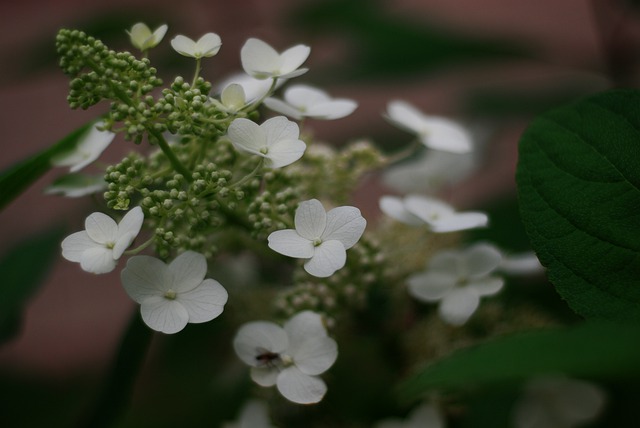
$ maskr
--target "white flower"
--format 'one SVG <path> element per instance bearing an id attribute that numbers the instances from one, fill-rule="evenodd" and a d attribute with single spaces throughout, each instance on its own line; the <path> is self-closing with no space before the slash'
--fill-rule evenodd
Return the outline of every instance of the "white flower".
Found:
<path id="1" fill-rule="evenodd" d="M 140 231 L 144 219 L 144 215 L 140 207 L 135 207 L 126 214 L 118 225 L 111 217 L 97 211 L 86 218 L 85 225 L 86 230 L 74 233 L 63 240 L 61 244 L 62 248 L 62 256 L 66 259 L 73 262 L 79 262 L 83 270 L 96 274 L 109 272 L 113 270 L 122 254 L 131 244 Z"/>
<path id="2" fill-rule="evenodd" d="M 168 334 L 179 332 L 189 323 L 201 323 L 209 321 L 217 317 L 222 313 L 228 298 L 227 292 L 220 283 L 212 279 L 204 279 L 207 272 L 206 260 L 203 255 L 192 251 L 185 251 L 168 265 L 158 259 L 148 256 L 135 256 L 129 259 L 125 268 L 121 273 L 121 279 L 125 290 L 132 299 L 141 305 L 140 310 L 144 322 L 152 329 Z"/>
<path id="3" fill-rule="evenodd" d="M 603 409 L 606 402 L 606 397 L 602 390 L 594 384 L 584 381 L 559 377 L 541 377 L 528 382 L 522 398 L 516 403 L 513 414 L 513 420 L 515 428 L 573 428 L 595 420 Z"/>
<path id="4" fill-rule="evenodd" d="M 210 102 L 217 106 L 221 110 L 233 114 L 238 112 L 247 104 L 245 92 L 242 86 L 236 83 L 231 83 L 223 89 L 220 95 L 220 101 L 214 98 L 209 98 Z"/>
<path id="5" fill-rule="evenodd" d="M 299 120 L 305 117 L 327 120 L 342 118 L 352 113 L 357 106 L 357 103 L 348 99 L 332 99 L 326 92 L 310 86 L 304 85 L 295 85 L 286 89 L 284 93 L 284 101 L 271 97 L 264 100 L 264 104 L 269 108 L 277 112 Z"/>
<path id="6" fill-rule="evenodd" d="M 152 33 L 148 26 L 143 23 L 137 23 L 132 26 L 131 31 L 128 31 L 132 45 L 141 51 L 145 51 L 158 45 L 165 35 L 168 28 L 166 24 L 160 26 Z"/>
<path id="7" fill-rule="evenodd" d="M 107 184 L 104 179 L 104 175 L 93 176 L 89 176 L 78 174 L 67 174 L 54 181 L 51 185 L 47 186 L 44 191 L 47 194 L 59 194 L 72 198 L 84 196 L 102 191 L 107 188 Z"/>
<path id="8" fill-rule="evenodd" d="M 395 124 L 404 129 L 417 135 L 418 137 L 425 146 L 433 149 L 458 153 L 465 153 L 472 150 L 472 140 L 470 135 L 462 126 L 451 120 L 441 117 L 425 115 L 413 106 L 403 101 L 391 101 L 387 107 L 387 118 Z"/>
<path id="9" fill-rule="evenodd" d="M 175 36 L 171 41 L 171 45 L 175 51 L 184 56 L 191 57 L 198 59 L 205 57 L 211 57 L 217 54 L 222 44 L 221 39 L 217 34 L 209 32 L 196 41 L 182 35 Z"/>
<path id="10" fill-rule="evenodd" d="M 301 404 L 309 404 L 319 402 L 325 395 L 327 388 L 323 380 L 317 376 L 330 369 L 337 357 L 337 344 L 332 338 L 328 337 L 320 316 L 312 311 L 305 311 L 296 315 L 286 322 L 283 328 L 271 322 L 260 321 L 244 324 L 235 336 L 233 344 L 236 353 L 240 359 L 251 367 L 251 378 L 260 385 L 267 387 L 276 385 L 280 393 L 290 401 Z"/>
<path id="11" fill-rule="evenodd" d="M 219 90 L 224 91 L 225 88 L 232 84 L 237 84 L 241 86 L 244 91 L 245 97 L 247 103 L 260 99 L 268 93 L 272 85 L 272 80 L 257 79 L 248 75 L 245 73 L 238 73 L 232 75 L 223 81 L 219 86 Z M 277 79 L 276 89 L 286 82 L 286 79 Z"/>
<path id="12" fill-rule="evenodd" d="M 395 419 L 389 419 L 378 422 L 375 426 L 375 428 L 445 428 L 445 421 L 438 408 L 433 405 L 425 403 L 419 406 L 410 413 L 405 420 Z"/>
<path id="13" fill-rule="evenodd" d="M 297 45 L 279 53 L 269 45 L 261 40 L 254 38 L 250 38 L 245 43 L 241 49 L 241 60 L 243 68 L 247 74 L 257 79 L 280 78 L 292 78 L 303 74 L 309 69 L 305 68 L 299 68 L 306 59 L 310 53 L 310 47 L 303 45 Z"/>
<path id="14" fill-rule="evenodd" d="M 480 243 L 461 251 L 442 251 L 433 256 L 429 261 L 426 271 L 412 275 L 407 280 L 409 293 L 419 300 L 429 302 L 439 302 L 439 315 L 446 322 L 453 325 L 463 325 L 475 311 L 479 305 L 480 297 L 494 294 L 501 290 L 503 283 L 503 279 L 499 277 L 490 275 L 501 264 L 501 254 L 494 246 L 484 243 Z"/>
<path id="15" fill-rule="evenodd" d="M 290 121 L 283 116 L 279 116 L 269 119 L 259 126 L 249 119 L 241 118 L 235 119 L 228 128 L 228 136 L 234 146 L 239 150 L 254 154 L 264 158 L 265 166 L 271 168 L 279 168 L 290 164 L 301 158 L 306 148 L 306 144 L 299 138 L 299 126 L 294 122 Z"/>
<path id="16" fill-rule="evenodd" d="M 270 421 L 268 413 L 268 408 L 264 402 L 255 399 L 249 401 L 242 407 L 240 415 L 237 421 L 224 423 L 222 428 L 274 428 Z"/>
<path id="17" fill-rule="evenodd" d="M 417 226 L 426 224 L 432 232 L 439 233 L 451 232 L 471 229 L 486 226 L 488 222 L 488 216 L 481 212 L 456 212 L 454 208 L 444 202 L 434 198 L 417 195 L 410 195 L 403 198 L 392 196 L 384 196 L 380 199 L 379 204 L 380 209 L 387 215 L 399 221 L 412 226 Z"/>
<path id="18" fill-rule="evenodd" d="M 317 277 L 328 277 L 345 265 L 346 261 L 346 250 L 354 246 L 362 235 L 366 226 L 366 220 L 362 217 L 359 209 L 351 206 L 338 207 L 326 212 L 320 201 L 313 199 L 300 203 L 295 214 L 295 230 L 291 229 L 275 231 L 268 236 L 268 244 L 271 249 L 286 256 L 306 259 L 303 267 L 308 273 Z"/>
<path id="19" fill-rule="evenodd" d="M 109 131 L 104 131 L 97 129 L 105 124 L 100 122 L 95 124 L 78 142 L 73 150 L 54 157 L 50 162 L 56 166 L 70 166 L 70 172 L 77 172 L 97 159 L 113 140 L 116 135 Z"/>

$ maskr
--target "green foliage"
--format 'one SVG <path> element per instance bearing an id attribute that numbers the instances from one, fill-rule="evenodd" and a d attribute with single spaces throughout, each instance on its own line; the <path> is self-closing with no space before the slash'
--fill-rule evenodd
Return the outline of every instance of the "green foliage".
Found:
<path id="1" fill-rule="evenodd" d="M 0 209 L 4 208 L 11 201 L 18 196 L 30 185 L 45 173 L 51 168 L 51 159 L 73 149 L 94 123 L 93 121 L 80 127 L 47 149 L 19 163 L 0 173 Z"/>
<path id="2" fill-rule="evenodd" d="M 570 105 L 547 112 L 536 119 L 521 138 L 517 178 L 522 218 L 533 246 L 543 264 L 547 267 L 550 280 L 575 312 L 587 318 L 640 322 L 640 265 L 638 258 L 640 249 L 640 173 L 637 162 L 640 157 L 640 92 L 633 90 L 618 90 L 595 95 Z"/>
<path id="3" fill-rule="evenodd" d="M 588 323 L 564 329 L 554 329 L 525 332 L 499 338 L 474 347 L 463 349 L 446 358 L 429 365 L 400 385 L 399 390 L 401 396 L 408 400 L 416 400 L 428 391 L 440 389 L 454 389 L 503 384 L 525 380 L 531 376 L 562 373 L 566 375 L 579 377 L 620 378 L 637 378 L 640 374 L 640 368 L 637 363 L 640 358 L 640 342 L 636 339 L 640 333 L 638 327 L 624 327 L 619 325 Z"/>

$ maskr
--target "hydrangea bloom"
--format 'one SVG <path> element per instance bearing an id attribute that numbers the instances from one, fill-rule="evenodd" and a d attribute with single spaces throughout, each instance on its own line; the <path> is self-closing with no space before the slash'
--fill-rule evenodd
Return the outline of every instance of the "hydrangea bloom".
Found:
<path id="1" fill-rule="evenodd" d="M 294 316 L 281 327 L 271 322 L 259 321 L 247 323 L 240 328 L 234 339 L 233 345 L 236 353 L 241 360 L 251 367 L 251 378 L 260 385 L 267 387 L 276 385 L 279 392 L 290 401 L 301 404 L 309 404 L 319 402 L 325 395 L 327 388 L 323 380 L 317 376 L 330 369 L 337 357 L 337 344 L 332 338 L 328 337 L 320 316 L 312 311 L 304 311 Z"/>
<path id="2" fill-rule="evenodd" d="M 606 397 L 602 390 L 595 385 L 585 381 L 560 377 L 544 377 L 531 380 L 526 386 L 522 398 L 516 403 L 513 414 L 513 420 L 515 428 L 573 428 L 594 421 L 602 411 L 606 402 Z"/>
<path id="3" fill-rule="evenodd" d="M 51 161 L 54 166 L 70 166 L 70 172 L 76 172 L 95 161 L 111 143 L 115 137 L 115 133 L 108 131 L 98 129 L 105 124 L 102 122 L 98 122 L 80 139 L 73 150 L 54 157 Z"/>
<path id="4" fill-rule="evenodd" d="M 97 274 L 110 272 L 115 268 L 117 261 L 139 233 L 144 219 L 144 215 L 140 207 L 135 207 L 126 214 L 118 225 L 111 217 L 99 212 L 93 213 L 85 219 L 85 230 L 74 233 L 62 240 L 62 256 L 66 259 L 73 262 L 79 262 L 83 270 Z"/>
<path id="5" fill-rule="evenodd" d="M 224 423 L 222 428 L 274 428 L 270 421 L 268 413 L 268 408 L 264 402 L 257 400 L 249 400 L 242 408 L 237 421 Z"/>
<path id="6" fill-rule="evenodd" d="M 462 251 L 451 250 L 439 252 L 431 258 L 425 271 L 411 276 L 407 280 L 409 293 L 417 299 L 428 302 L 439 302 L 439 315 L 446 322 L 453 325 L 463 325 L 477 309 L 481 297 L 495 294 L 503 287 L 503 278 L 491 275 L 501 264 L 501 254 L 494 246 L 484 243 L 478 243 Z"/>
<path id="7" fill-rule="evenodd" d="M 408 103 L 401 101 L 391 101 L 387 107 L 387 117 L 391 122 L 408 131 L 417 135 L 420 140 L 426 147 L 438 150 L 447 151 L 457 153 L 465 153 L 472 150 L 472 139 L 468 132 L 461 126 L 453 121 L 442 117 L 432 116 L 427 116 Z"/>
<path id="8" fill-rule="evenodd" d="M 303 74 L 309 69 L 305 68 L 299 68 L 304 62 L 310 54 L 310 47 L 303 45 L 297 45 L 279 53 L 268 44 L 261 40 L 254 38 L 250 38 L 245 43 L 241 49 L 241 60 L 243 68 L 247 74 L 257 79 L 280 78 L 292 78 Z"/>
<path id="9" fill-rule="evenodd" d="M 357 106 L 357 103 L 348 99 L 332 99 L 325 91 L 306 85 L 295 85 L 286 89 L 284 93 L 284 101 L 276 98 L 270 97 L 264 100 L 264 104 L 269 108 L 277 112 L 299 120 L 305 117 L 327 120 L 342 118 L 352 113 Z"/>
<path id="10" fill-rule="evenodd" d="M 409 414 L 405 420 L 395 419 L 389 419 L 378 422 L 375 426 L 375 428 L 445 428 L 445 421 L 438 408 L 433 405 L 425 403 L 417 407 Z"/>
<path id="11" fill-rule="evenodd" d="M 217 54 L 222 44 L 221 39 L 216 33 L 207 33 L 195 41 L 183 35 L 178 35 L 171 40 L 171 45 L 175 51 L 184 56 L 190 57 L 198 59 L 205 57 L 211 57 Z"/>
<path id="12" fill-rule="evenodd" d="M 366 220 L 362 217 L 359 209 L 349 206 L 338 207 L 326 212 L 320 201 L 313 199 L 300 203 L 295 214 L 295 229 L 290 229 L 275 231 L 268 236 L 268 244 L 271 249 L 286 256 L 306 259 L 303 267 L 308 273 L 317 277 L 328 277 L 346 264 L 346 250 L 355 245 L 362 235 L 366 226 Z"/>
<path id="13" fill-rule="evenodd" d="M 214 98 L 209 98 L 210 102 L 217 106 L 221 110 L 233 114 L 239 112 L 247 103 L 245 91 L 241 85 L 236 83 L 230 83 L 229 85 L 225 86 L 220 95 L 220 101 Z"/>
<path id="14" fill-rule="evenodd" d="M 486 226 L 488 222 L 488 216 L 481 212 L 456 212 L 454 208 L 444 202 L 434 198 L 417 195 L 410 195 L 403 198 L 392 196 L 385 196 L 380 199 L 379 204 L 381 210 L 387 215 L 399 221 L 409 225 L 417 226 L 425 224 L 429 226 L 430 230 L 436 233 L 441 233 L 465 230 Z"/>
<path id="15" fill-rule="evenodd" d="M 141 305 L 140 310 L 144 322 L 152 329 L 168 334 L 179 332 L 189 323 L 202 323 L 212 320 L 222 313 L 228 298 L 227 292 L 220 283 L 212 279 L 204 279 L 207 271 L 206 259 L 203 255 L 192 251 L 185 251 L 168 265 L 156 258 L 148 256 L 134 256 L 129 259 L 125 268 L 121 273 L 121 279 L 125 290 L 132 299 Z"/>
<path id="16" fill-rule="evenodd" d="M 141 51 L 145 51 L 158 45 L 165 35 L 168 27 L 165 23 L 159 27 L 152 33 L 148 26 L 143 23 L 137 23 L 132 26 L 131 31 L 128 31 L 132 45 Z"/>
<path id="17" fill-rule="evenodd" d="M 248 119 L 242 118 L 235 119 L 228 128 L 228 136 L 233 145 L 238 149 L 264 158 L 265 166 L 271 168 L 279 168 L 290 164 L 301 158 L 306 148 L 306 144 L 299 138 L 299 126 L 294 122 L 290 121 L 283 116 L 279 116 L 270 119 L 259 125 Z"/>

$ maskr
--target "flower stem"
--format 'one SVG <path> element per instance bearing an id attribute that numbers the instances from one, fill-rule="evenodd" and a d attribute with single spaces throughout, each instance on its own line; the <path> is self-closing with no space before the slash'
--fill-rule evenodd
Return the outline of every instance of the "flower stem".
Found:
<path id="1" fill-rule="evenodd" d="M 144 324 L 138 312 L 135 310 L 122 340 L 117 354 L 106 380 L 104 387 L 92 412 L 79 423 L 77 427 L 98 428 L 113 426 L 126 411 L 131 398 L 136 376 L 143 364 L 145 356 L 154 332 Z"/>
<path id="2" fill-rule="evenodd" d="M 189 182 L 193 181 L 191 173 L 180 161 L 175 154 L 171 149 L 162 134 L 148 127 L 147 129 L 148 133 L 154 137 L 157 141 L 158 145 L 162 151 L 168 159 L 176 172 L 182 174 L 185 179 Z"/>
<path id="3" fill-rule="evenodd" d="M 263 163 L 263 159 L 260 159 L 258 163 L 254 169 L 247 175 L 238 181 L 229 185 L 229 188 L 235 188 L 240 186 L 244 184 L 257 175 L 258 172 L 262 169 Z"/>
<path id="4" fill-rule="evenodd" d="M 191 85 L 192 89 L 194 87 L 196 83 L 200 73 L 201 67 L 201 58 L 196 58 L 196 66 L 193 78 Z"/>

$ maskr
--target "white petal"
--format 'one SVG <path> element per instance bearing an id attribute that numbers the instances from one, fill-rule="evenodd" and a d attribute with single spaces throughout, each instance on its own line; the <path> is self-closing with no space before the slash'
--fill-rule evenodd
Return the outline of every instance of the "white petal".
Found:
<path id="1" fill-rule="evenodd" d="M 408 292 L 414 297 L 420 300 L 428 302 L 434 302 L 440 300 L 451 292 L 456 285 L 457 277 L 449 274 L 428 271 L 426 272 L 413 275 L 407 278 Z"/>
<path id="2" fill-rule="evenodd" d="M 209 321 L 219 316 L 223 311 L 228 298 L 228 293 L 222 285 L 213 279 L 205 279 L 199 286 L 192 290 L 185 293 L 178 294 L 177 299 L 185 308 L 189 315 L 189 323 L 200 323 Z"/>
<path id="3" fill-rule="evenodd" d="M 268 408 L 265 402 L 251 398 L 242 408 L 237 424 L 231 425 L 223 425 L 224 428 L 272 428 L 271 421 L 270 423 Z M 271 386 L 275 384 L 275 380 Z"/>
<path id="4" fill-rule="evenodd" d="M 285 116 L 276 116 L 266 121 L 260 126 L 263 130 L 266 137 L 267 146 L 271 147 L 281 141 L 299 140 L 299 127 L 295 122 L 289 121 Z"/>
<path id="5" fill-rule="evenodd" d="M 352 100 L 342 99 L 334 99 L 334 100 L 313 105 L 308 108 L 305 114 L 305 116 L 316 119 L 327 120 L 332 120 L 342 118 L 348 116 L 356 109 L 358 104 Z"/>
<path id="6" fill-rule="evenodd" d="M 284 94 L 284 100 L 291 105 L 300 108 L 306 108 L 332 100 L 327 93 L 317 88 L 302 84 L 299 84 L 288 87 Z"/>
<path id="7" fill-rule="evenodd" d="M 133 46 L 143 51 L 145 42 L 152 36 L 152 34 L 149 28 L 146 24 L 142 23 L 135 23 L 129 32 L 130 40 Z"/>
<path id="8" fill-rule="evenodd" d="M 327 390 L 326 385 L 323 380 L 317 377 L 304 374 L 296 366 L 292 366 L 285 369 L 278 375 L 277 382 L 277 387 L 280 393 L 287 399 L 295 403 L 302 404 L 318 403 L 324 396 Z"/>
<path id="9" fill-rule="evenodd" d="M 270 387 L 276 384 L 279 373 L 280 373 L 278 369 L 274 367 L 250 367 L 250 375 L 251 379 L 259 385 L 265 387 Z"/>
<path id="10" fill-rule="evenodd" d="M 302 157 L 306 149 L 306 144 L 301 140 L 282 140 L 270 146 L 267 156 L 268 162 L 264 163 L 266 167 L 274 168 L 278 168 L 286 166 L 296 161 Z"/>
<path id="11" fill-rule="evenodd" d="M 445 250 L 437 253 L 429 260 L 428 269 L 431 272 L 437 272 L 449 275 L 456 278 L 460 277 L 462 269 L 462 261 L 463 257 L 460 251 L 450 250 Z"/>
<path id="12" fill-rule="evenodd" d="M 479 243 L 470 247 L 464 251 L 463 256 L 464 275 L 468 277 L 480 277 L 485 276 L 497 269 L 501 262 L 502 256 L 499 250 L 493 245 L 486 243 Z"/>
<path id="13" fill-rule="evenodd" d="M 240 359 L 247 364 L 254 367 L 261 365 L 260 361 L 255 357 L 266 351 L 279 354 L 285 351 L 289 345 L 288 337 L 284 329 L 274 323 L 261 321 L 256 321 L 245 324 L 239 329 L 234 338 L 233 344 L 235 352 Z"/>
<path id="14" fill-rule="evenodd" d="M 154 330 L 168 334 L 173 334 L 182 330 L 186 326 L 189 317 L 187 311 L 184 306 L 175 300 L 167 299 L 161 296 L 152 296 L 145 299 L 141 304 L 140 310 L 143 320 L 148 326 Z"/>
<path id="15" fill-rule="evenodd" d="M 293 118 L 299 120 L 303 118 L 303 114 L 300 110 L 295 107 L 290 105 L 279 99 L 271 97 L 267 97 L 263 102 L 265 106 L 274 111 L 285 115 Z"/>
<path id="16" fill-rule="evenodd" d="M 118 233 L 121 237 L 126 234 L 133 234 L 135 238 L 138 234 L 144 221 L 144 215 L 141 208 L 138 206 L 130 210 L 122 219 L 118 225 Z"/>
<path id="17" fill-rule="evenodd" d="M 73 262 L 80 262 L 83 253 L 87 250 L 101 245 L 93 241 L 85 231 L 81 231 L 72 234 L 65 238 L 61 243 L 62 251 L 62 256 L 66 259 Z"/>
<path id="18" fill-rule="evenodd" d="M 210 32 L 202 36 L 196 43 L 196 54 L 200 57 L 210 57 L 216 55 L 220 49 L 222 43 L 220 38 L 218 34 Z"/>
<path id="19" fill-rule="evenodd" d="M 326 371 L 333 365 L 337 358 L 338 353 L 337 344 L 331 337 L 311 337 L 296 345 L 296 347 L 290 347 L 289 353 L 292 357 L 296 366 L 304 373 L 310 375 L 318 375 Z"/>
<path id="20" fill-rule="evenodd" d="M 243 88 L 240 84 L 232 83 L 225 87 L 221 94 L 221 101 L 225 107 L 229 108 L 236 111 L 242 108 L 246 103 L 246 99 L 245 92 Z"/>
<path id="21" fill-rule="evenodd" d="M 336 240 L 332 240 L 328 241 L 324 241 L 319 246 L 315 247 L 315 252 L 312 258 L 308 260 L 304 263 L 304 269 L 310 274 L 317 277 L 329 277 L 336 271 L 342 268 L 346 262 L 346 251 L 342 243 Z"/>
<path id="22" fill-rule="evenodd" d="M 185 36 L 181 35 L 177 35 L 170 41 L 171 45 L 175 51 L 184 56 L 191 57 L 196 57 L 196 43 L 191 39 Z"/>
<path id="23" fill-rule="evenodd" d="M 290 75 L 287 77 L 291 77 L 292 72 L 297 71 L 301 65 L 305 62 L 308 57 L 310 53 L 310 47 L 305 45 L 297 45 L 286 50 L 280 55 L 281 59 L 280 72 L 281 75 Z"/>
<path id="24" fill-rule="evenodd" d="M 104 122 L 97 122 L 82 138 L 71 151 L 62 154 L 54 157 L 51 161 L 53 165 L 60 166 L 70 166 L 70 172 L 77 172 L 97 159 L 113 140 L 116 134 L 109 131 L 100 130 L 97 128 L 103 126 Z"/>
<path id="25" fill-rule="evenodd" d="M 174 259 L 168 266 L 168 270 L 173 280 L 170 287 L 174 292 L 182 293 L 190 291 L 201 284 L 207 272 L 207 263 L 204 255 L 193 251 L 186 251 Z"/>
<path id="26" fill-rule="evenodd" d="M 410 195 L 404 198 L 404 205 L 407 211 L 430 224 L 443 218 L 448 218 L 456 212 L 449 204 L 434 198 L 418 195 Z"/>
<path id="27" fill-rule="evenodd" d="M 112 256 L 114 260 L 118 260 L 124 252 L 131 244 L 137 235 L 133 233 L 128 233 L 120 236 L 116 242 L 112 250 L 113 253 Z"/>
<path id="28" fill-rule="evenodd" d="M 417 109 L 409 103 L 402 101 L 393 101 L 388 103 L 387 108 L 387 116 L 393 123 L 410 132 L 417 133 L 421 133 L 425 126 L 426 117 Z"/>
<path id="29" fill-rule="evenodd" d="M 283 327 L 288 336 L 289 340 L 290 346 L 296 346 L 296 343 L 302 343 L 306 338 L 313 337 L 323 337 L 328 336 L 320 315 L 314 312 L 308 310 L 299 313 L 294 316 L 285 323 Z"/>
<path id="30" fill-rule="evenodd" d="M 534 274 L 542 272 L 544 268 L 537 257 L 534 252 L 528 252 L 519 254 L 504 256 L 500 266 L 500 270 L 511 275 L 519 275 Z"/>
<path id="31" fill-rule="evenodd" d="M 171 283 L 167 267 L 162 261 L 156 258 L 144 255 L 131 257 L 127 262 L 126 266 L 121 273 L 121 280 L 126 293 L 135 301 L 139 303 L 153 296 L 162 296 Z"/>
<path id="32" fill-rule="evenodd" d="M 300 68 L 288 73 L 278 73 L 274 75 L 279 77 L 279 81 L 281 79 L 289 79 L 300 76 L 300 75 L 305 74 L 308 70 L 308 68 Z"/>
<path id="33" fill-rule="evenodd" d="M 241 58 L 242 66 L 246 73 L 255 78 L 264 79 L 271 77 L 274 71 L 279 70 L 281 65 L 281 59 L 279 54 L 269 45 L 261 40 L 254 38 L 250 38 L 245 43 L 241 49 Z"/>
<path id="34" fill-rule="evenodd" d="M 110 217 L 100 212 L 96 212 L 88 216 L 85 221 L 85 230 L 91 239 L 100 244 L 115 243 L 118 236 L 118 227 L 115 221 Z"/>
<path id="35" fill-rule="evenodd" d="M 345 249 L 349 249 L 358 242 L 364 231 L 367 223 L 365 219 L 363 218 L 359 209 L 351 206 L 342 206 L 330 210 L 327 214 L 326 227 L 322 236 L 322 240 L 338 240 L 344 245 Z"/>
<path id="36" fill-rule="evenodd" d="M 499 277 L 491 276 L 487 277 L 475 279 L 467 285 L 468 288 L 472 288 L 479 296 L 486 296 L 495 294 L 501 290 L 504 284 L 504 280 Z"/>
<path id="37" fill-rule="evenodd" d="M 296 211 L 294 221 L 296 229 L 299 235 L 312 241 L 321 237 L 325 229 L 327 220 L 327 214 L 321 202 L 316 199 L 311 199 L 300 203 Z"/>
<path id="38" fill-rule="evenodd" d="M 151 40 L 153 41 L 149 43 L 148 44 L 148 48 L 150 48 L 156 46 L 164 37 L 166 33 L 168 28 L 167 24 L 163 24 L 154 31 Z"/>
<path id="39" fill-rule="evenodd" d="M 250 153 L 262 155 L 259 150 L 267 146 L 266 136 L 263 129 L 258 125 L 252 121 L 244 118 L 236 118 L 230 125 L 228 129 L 228 136 L 234 146 L 238 149 L 246 151 Z"/>
<path id="40" fill-rule="evenodd" d="M 442 233 L 458 231 L 471 229 L 488 226 L 488 218 L 486 214 L 479 212 L 464 212 L 462 213 L 458 213 L 442 218 L 430 222 L 432 231 L 436 233 Z"/>
<path id="41" fill-rule="evenodd" d="M 435 406 L 427 404 L 423 404 L 411 412 L 411 415 L 405 428 L 445 428 L 445 422 L 441 414 Z"/>
<path id="42" fill-rule="evenodd" d="M 439 117 L 429 117 L 426 123 L 428 130 L 422 139 L 423 144 L 430 148 L 455 153 L 466 153 L 472 151 L 472 140 L 470 135 L 462 126 L 451 120 Z"/>
<path id="43" fill-rule="evenodd" d="M 114 260 L 112 250 L 101 246 L 88 249 L 82 253 L 80 264 L 82 269 L 88 272 L 99 274 L 111 272 L 116 267 L 116 260 Z"/>
<path id="44" fill-rule="evenodd" d="M 379 201 L 379 206 L 382 212 L 394 219 L 403 223 L 414 226 L 423 225 L 424 221 L 408 211 L 405 207 L 404 202 L 401 198 L 392 196 L 382 196 Z"/>
<path id="45" fill-rule="evenodd" d="M 479 296 L 472 289 L 466 288 L 462 288 L 453 290 L 444 297 L 439 306 L 439 313 L 441 318 L 446 322 L 453 325 L 463 325 L 475 311 L 479 304 Z"/>
<path id="46" fill-rule="evenodd" d="M 295 230 L 289 229 L 272 232 L 268 238 L 268 246 L 275 251 L 288 257 L 303 258 L 309 258 L 313 256 L 314 252 L 313 242 L 306 238 L 301 237 Z"/>

